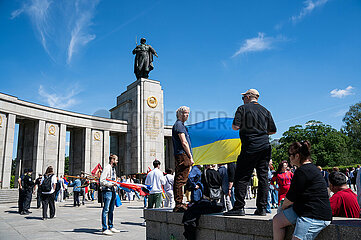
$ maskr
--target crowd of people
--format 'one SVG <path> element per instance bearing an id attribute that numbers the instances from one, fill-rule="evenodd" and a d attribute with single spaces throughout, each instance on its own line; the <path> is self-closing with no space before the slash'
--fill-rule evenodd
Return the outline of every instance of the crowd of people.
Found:
<path id="1" fill-rule="evenodd" d="M 346 169 L 344 174 L 335 167 L 330 173 L 312 163 L 311 150 L 311 144 L 306 140 L 292 143 L 288 148 L 289 160 L 282 160 L 275 170 L 271 157 L 271 146 L 269 142 L 269 136 L 276 133 L 276 126 L 270 112 L 258 103 L 259 93 L 256 89 L 250 89 L 241 95 L 244 104 L 238 107 L 232 125 L 233 130 L 238 131 L 242 143 L 241 150 L 236 162 L 232 163 L 203 165 L 194 165 L 191 140 L 185 123 L 189 117 L 190 109 L 184 105 L 176 111 L 177 120 L 172 129 L 172 138 L 175 162 L 175 172 L 171 169 L 166 169 L 165 173 L 161 171 L 161 163 L 158 159 L 153 161 L 153 169 L 142 179 L 142 184 L 152 186 L 148 196 L 144 196 L 144 207 L 151 208 L 169 207 L 175 212 L 184 212 L 203 200 L 221 205 L 225 216 L 245 216 L 246 199 L 256 198 L 256 206 L 255 215 L 264 216 L 273 209 L 277 209 L 277 213 L 273 218 L 273 239 L 284 239 L 286 226 L 296 224 L 293 236 L 299 239 L 314 239 L 320 231 L 330 224 L 333 216 L 352 218 L 360 218 L 361 194 L 361 177 L 360 164 L 356 168 Z M 113 226 L 113 212 L 117 197 L 131 201 L 140 198 L 138 191 L 133 190 L 127 191 L 117 186 L 116 181 L 131 184 L 140 184 L 141 180 L 132 175 L 116 177 L 116 168 L 119 158 L 115 155 L 110 155 L 108 164 L 102 170 L 99 181 L 89 181 L 82 175 L 78 175 L 74 182 L 69 182 L 61 176 L 57 179 L 51 166 L 34 182 L 31 177 L 33 173 L 31 169 L 26 170 L 19 180 L 19 213 L 24 215 L 31 213 L 29 209 L 32 194 L 37 192 L 37 207 L 43 206 L 43 220 L 48 218 L 47 211 L 48 205 L 50 210 L 50 218 L 55 218 L 55 201 L 64 201 L 68 196 L 68 187 L 73 187 L 74 207 L 80 206 L 80 195 L 83 203 L 87 192 L 89 200 L 94 201 L 95 192 L 98 192 L 98 199 L 103 208 L 101 217 L 103 234 L 111 235 L 120 231 Z"/>

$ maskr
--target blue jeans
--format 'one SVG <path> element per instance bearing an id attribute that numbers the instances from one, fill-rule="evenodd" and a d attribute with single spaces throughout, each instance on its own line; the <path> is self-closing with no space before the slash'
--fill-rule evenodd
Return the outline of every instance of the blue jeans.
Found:
<path id="1" fill-rule="evenodd" d="M 329 221 L 314 219 L 306 217 L 298 216 L 293 209 L 293 206 L 289 207 L 289 208 L 284 210 L 283 212 L 288 221 L 293 224 L 296 224 L 295 229 L 293 235 L 294 236 L 300 239 L 312 240 L 316 238 L 320 231 L 327 227 L 329 224 L 330 226 L 331 221 Z"/>
<path id="2" fill-rule="evenodd" d="M 272 193 L 270 189 L 268 192 L 268 196 L 266 210 L 267 213 L 271 213 L 271 207 L 272 197 Z"/>
<path id="3" fill-rule="evenodd" d="M 109 191 L 102 191 L 103 197 L 104 206 L 102 212 L 102 231 L 113 228 L 113 214 L 116 197 L 116 196 L 115 192 Z M 107 224 L 107 220 L 106 222 L 107 217 L 108 215 L 108 227 Z"/>

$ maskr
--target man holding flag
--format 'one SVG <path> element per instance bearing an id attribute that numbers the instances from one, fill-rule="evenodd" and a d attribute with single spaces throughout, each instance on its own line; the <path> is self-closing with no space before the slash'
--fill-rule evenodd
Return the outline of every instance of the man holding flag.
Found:
<path id="1" fill-rule="evenodd" d="M 241 94 L 244 105 L 241 105 L 236 111 L 232 126 L 233 130 L 239 131 L 239 135 L 242 143 L 241 152 L 237 160 L 235 179 L 235 197 L 236 201 L 233 209 L 225 213 L 225 215 L 235 215 L 244 216 L 245 197 L 247 190 L 247 185 L 255 167 L 259 181 L 258 192 L 256 202 L 257 208 L 254 214 L 264 216 L 266 215 L 266 211 L 268 188 L 268 166 L 271 155 L 271 147 L 269 141 L 269 135 L 276 133 L 276 127 L 270 112 L 258 103 L 259 93 L 256 89 L 250 89 L 246 92 Z"/>
<path id="2" fill-rule="evenodd" d="M 111 235 L 114 233 L 119 233 L 120 231 L 113 227 L 113 214 L 116 197 L 116 171 L 115 167 L 117 166 L 118 161 L 118 157 L 113 154 L 109 156 L 109 165 L 105 166 L 103 171 L 100 177 L 100 183 L 102 190 L 103 199 L 104 205 L 102 212 L 102 233 L 105 235 Z M 108 181 L 107 179 L 111 179 L 113 182 Z M 108 218 L 108 227 L 107 224 L 107 216 Z"/>
<path id="3" fill-rule="evenodd" d="M 177 120 L 173 126 L 172 131 L 172 138 L 174 150 L 175 162 L 175 177 L 173 190 L 174 192 L 174 196 L 176 207 L 172 210 L 175 212 L 184 212 L 187 208 L 183 203 L 183 192 L 182 187 L 186 184 L 190 170 L 190 168 L 194 163 L 192 154 L 191 149 L 191 143 L 187 127 L 184 126 L 184 122 L 188 119 L 190 111 L 189 107 L 183 106 L 178 108 L 176 114 Z"/>

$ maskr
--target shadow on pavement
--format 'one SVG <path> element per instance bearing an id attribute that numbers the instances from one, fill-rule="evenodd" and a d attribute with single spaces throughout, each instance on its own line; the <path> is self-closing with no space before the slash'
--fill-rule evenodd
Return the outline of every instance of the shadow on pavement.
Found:
<path id="1" fill-rule="evenodd" d="M 9 210 L 4 212 L 7 212 L 5 213 L 15 214 L 19 214 L 19 212 L 17 211 L 13 211 Z"/>
<path id="2" fill-rule="evenodd" d="M 131 209 L 144 209 L 144 207 L 135 207 L 129 206 L 126 208 Z"/>
<path id="3" fill-rule="evenodd" d="M 85 233 L 96 234 L 102 234 L 102 232 L 98 229 L 81 228 L 79 228 L 77 229 L 73 229 L 73 231 L 65 231 L 68 232 Z"/>
<path id="4" fill-rule="evenodd" d="M 130 225 L 144 226 L 144 225 L 143 221 L 142 223 L 128 222 L 121 222 L 121 224 Z"/>
<path id="5" fill-rule="evenodd" d="M 24 218 L 28 219 L 41 220 L 42 220 L 42 217 L 33 217 L 29 216 Z"/>
<path id="6" fill-rule="evenodd" d="M 86 233 L 98 235 L 102 235 L 102 231 L 98 229 L 81 228 L 80 228 L 76 229 L 73 229 L 73 231 L 63 231 L 65 232 L 69 232 L 82 233 Z M 121 234 L 123 232 L 127 232 L 129 231 L 124 231 L 120 230 Z"/>

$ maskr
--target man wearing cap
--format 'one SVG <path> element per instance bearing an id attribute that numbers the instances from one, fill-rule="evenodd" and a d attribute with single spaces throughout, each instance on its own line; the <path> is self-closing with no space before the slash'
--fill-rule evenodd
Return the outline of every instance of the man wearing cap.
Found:
<path id="1" fill-rule="evenodd" d="M 264 216 L 266 215 L 266 211 L 268 188 L 268 180 L 267 176 L 268 172 L 268 165 L 271 155 L 271 147 L 269 141 L 269 135 L 276 133 L 276 127 L 270 112 L 258 103 L 259 93 L 256 89 L 250 89 L 246 92 L 241 94 L 244 105 L 239 106 L 235 114 L 232 126 L 233 130 L 239 131 L 240 138 L 242 143 L 241 152 L 237 159 L 236 171 L 234 183 L 235 187 L 235 197 L 236 201 L 233 209 L 225 213 L 225 215 L 235 215 L 244 216 L 245 197 L 247 190 L 247 185 L 251 177 L 253 170 L 256 169 L 259 182 L 257 197 L 256 202 L 257 208 L 254 214 Z"/>
<path id="2" fill-rule="evenodd" d="M 24 169 L 24 174 L 22 175 L 18 178 L 19 192 L 18 207 L 18 211 L 19 213 L 24 215 L 26 213 L 23 210 L 24 203 L 25 197 L 25 191 L 23 186 L 24 184 L 24 178 L 27 173 L 28 173 L 28 169 Z"/>
<path id="3" fill-rule="evenodd" d="M 33 212 L 31 212 L 29 211 L 31 203 L 33 190 L 34 184 L 34 182 L 32 178 L 32 174 L 33 170 L 32 169 L 28 169 L 27 173 L 24 175 L 22 183 L 22 188 L 24 192 L 24 196 L 23 207 L 21 214 L 24 215 L 26 215 Z"/>

